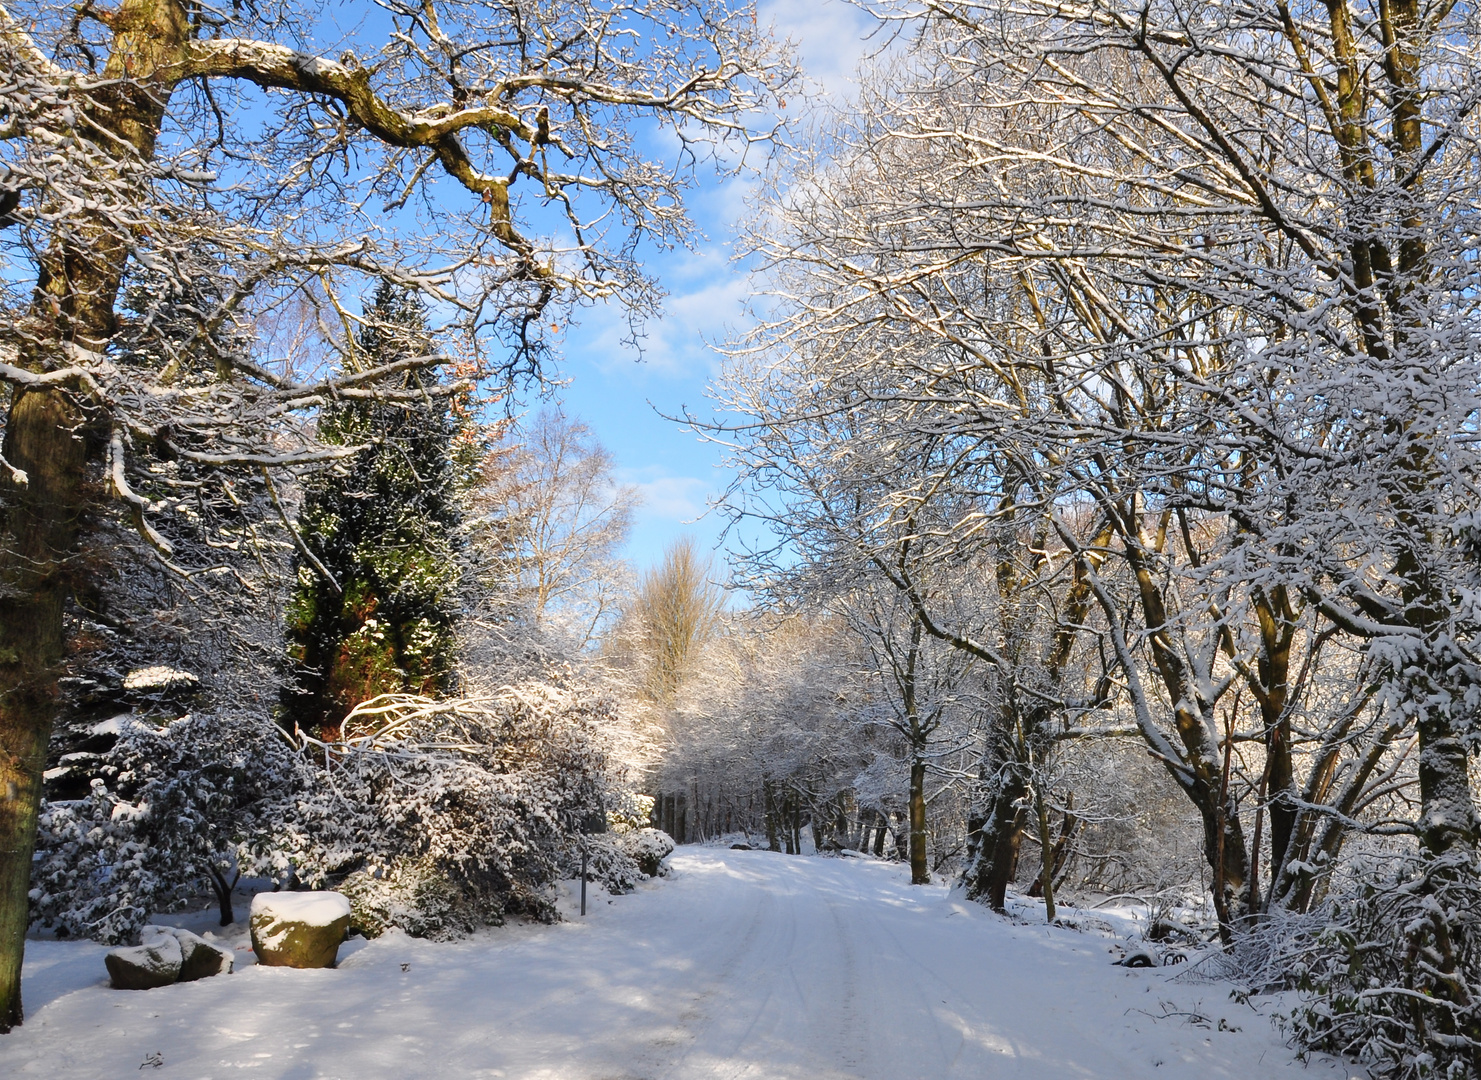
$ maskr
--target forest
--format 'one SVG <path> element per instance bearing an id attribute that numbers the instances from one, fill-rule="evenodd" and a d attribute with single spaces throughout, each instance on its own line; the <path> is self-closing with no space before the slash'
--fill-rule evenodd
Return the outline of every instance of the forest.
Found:
<path id="1" fill-rule="evenodd" d="M 946 885 L 996 919 L 1075 925 L 1065 912 L 1136 907 L 1151 941 L 1280 1001 L 1289 1045 L 1399 1079 L 1481 1077 L 1481 823 L 1471 762 L 1481 749 L 1481 12 L 1450 0 L 856 0 L 871 37 L 848 94 L 819 93 L 795 47 L 755 6 L 723 0 L 0 1 L 0 1033 L 22 1030 L 25 945 L 36 937 L 132 944 L 153 914 L 206 897 L 233 923 L 241 882 L 349 896 L 357 933 L 458 941 L 511 920 L 558 921 L 557 885 L 583 874 L 615 896 L 643 887 L 677 843 L 895 862 L 914 886 Z M 567 327 L 615 311 L 634 341 L 666 317 L 654 252 L 708 244 L 688 205 L 710 175 L 745 178 L 731 253 L 750 300 L 716 350 L 708 403 L 667 418 L 724 456 L 723 547 L 681 537 L 645 568 L 626 555 L 639 498 L 594 428 L 560 406 Z"/>

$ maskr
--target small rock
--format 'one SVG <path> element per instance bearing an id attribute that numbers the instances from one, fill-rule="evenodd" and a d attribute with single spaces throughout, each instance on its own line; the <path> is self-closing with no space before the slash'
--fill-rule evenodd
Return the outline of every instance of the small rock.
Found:
<path id="1" fill-rule="evenodd" d="M 156 936 L 171 936 L 178 942 L 182 953 L 179 981 L 192 981 L 221 974 L 229 974 L 233 971 L 234 959 L 231 952 L 214 945 L 199 936 L 180 928 L 157 926 L 145 926 L 143 932 L 146 942 Z"/>
<path id="2" fill-rule="evenodd" d="M 181 974 L 182 952 L 179 942 L 171 935 L 161 935 L 152 938 L 140 946 L 114 949 L 106 954 L 105 962 L 113 987 L 118 989 L 143 990 L 173 984 Z"/>
<path id="3" fill-rule="evenodd" d="M 334 966 L 339 945 L 346 939 L 351 919 L 350 901 L 340 892 L 308 892 L 258 893 L 252 901 L 249 924 L 253 948 L 261 965 L 303 968 L 322 968 Z"/>

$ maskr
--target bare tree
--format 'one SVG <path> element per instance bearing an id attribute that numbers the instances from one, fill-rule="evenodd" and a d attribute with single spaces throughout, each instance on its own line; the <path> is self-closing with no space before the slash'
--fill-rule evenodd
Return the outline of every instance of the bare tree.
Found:
<path id="1" fill-rule="evenodd" d="M 975 658 L 926 634 L 919 611 L 886 580 L 877 577 L 859 581 L 847 595 L 830 598 L 852 632 L 860 638 L 883 709 L 878 710 L 903 741 L 908 774 L 904 799 L 908 829 L 908 854 L 913 885 L 932 883 L 927 815 L 927 774 L 939 757 L 950 756 L 978 740 L 972 721 L 980 708 L 967 686 Z M 871 713 L 860 716 L 867 724 L 880 722 Z"/>
<path id="2" fill-rule="evenodd" d="M 658 565 L 644 573 L 628 611 L 644 670 L 647 689 L 654 701 L 662 705 L 669 704 L 687 677 L 703 646 L 715 629 L 717 619 L 725 603 L 723 589 L 712 580 L 713 561 L 700 555 L 694 537 L 684 535 L 669 545 Z"/>
<path id="3" fill-rule="evenodd" d="M 638 496 L 635 488 L 615 483 L 612 457 L 583 422 L 551 409 L 542 409 L 528 426 L 513 428 L 507 433 L 508 464 L 486 510 L 501 525 L 494 570 L 504 588 L 512 584 L 521 606 L 536 627 L 558 612 L 576 651 L 590 645 L 614 611 L 622 581 L 617 552 L 626 540 Z"/>
<path id="4" fill-rule="evenodd" d="M 709 837 L 731 832 L 762 833 L 773 850 L 797 853 L 804 821 L 808 819 L 824 847 L 850 832 L 837 824 L 850 802 L 855 779 L 879 754 L 895 765 L 897 745 L 880 735 L 884 723 L 861 731 L 858 717 L 872 709 L 877 688 L 862 677 L 857 642 L 840 620 L 817 613 L 783 615 L 773 610 L 755 609 L 723 614 L 713 635 L 689 667 L 689 675 L 661 717 L 667 733 L 665 754 L 655 776 L 664 826 L 683 817 L 687 836 Z"/>
<path id="5" fill-rule="evenodd" d="M 1476 332 L 1476 11 L 1452 4 L 926 3 L 875 6 L 911 26 L 911 46 L 884 60 L 853 109 L 781 179 L 755 234 L 754 250 L 772 266 L 779 302 L 756 339 L 757 362 L 737 356 L 734 401 L 751 419 L 753 470 L 805 471 L 833 494 L 863 475 L 863 513 L 899 522 L 947 489 L 969 494 L 957 512 L 918 530 L 945 555 L 970 548 L 1008 513 L 1041 515 L 1098 607 L 1128 717 L 1199 815 L 1226 939 L 1254 906 L 1257 842 L 1246 835 L 1239 799 L 1256 804 L 1256 838 L 1267 809 L 1282 865 L 1270 867 L 1280 902 L 1305 903 L 1313 822 L 1406 840 L 1417 882 L 1401 886 L 1415 919 L 1393 922 L 1382 947 L 1392 984 L 1361 994 L 1395 1017 L 1422 983 L 1427 1009 L 1400 1050 L 1373 1035 L 1376 1054 L 1433 1054 L 1474 1070 L 1481 1036 L 1475 1005 L 1479 929 L 1470 918 L 1478 827 L 1465 747 L 1475 741 L 1478 625 L 1474 615 Z M 1346 711 L 1312 695 L 1334 645 L 1351 651 Z M 943 448 L 940 468 L 903 474 L 897 449 L 933 439 Z M 1265 754 L 1250 776 L 1239 767 L 1250 735 Z M 1442 894 L 1448 917 L 1421 917 L 1420 909 Z M 777 426 L 796 422 L 802 432 L 784 447 Z M 969 635 L 931 620 L 970 649 Z"/>

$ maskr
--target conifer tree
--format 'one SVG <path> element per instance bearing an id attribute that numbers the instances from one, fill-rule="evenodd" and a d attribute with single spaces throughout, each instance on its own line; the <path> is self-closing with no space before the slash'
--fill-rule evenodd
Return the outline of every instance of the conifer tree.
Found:
<path id="1" fill-rule="evenodd" d="M 352 401 L 324 409 L 317 434 L 326 444 L 368 445 L 360 454 L 307 480 L 299 520 L 304 545 L 314 558 L 298 557 L 296 587 L 287 615 L 288 656 L 292 670 L 283 694 L 284 722 L 325 738 L 338 737 L 343 719 L 355 705 L 382 693 L 405 692 L 437 696 L 452 680 L 461 582 L 458 495 L 468 460 L 477 457 L 476 430 L 446 396 L 430 396 L 415 402 Z M 366 306 L 364 326 L 358 337 L 357 361 L 368 367 L 432 352 L 426 309 L 417 294 L 383 281 Z M 419 367 L 405 375 L 408 389 L 436 375 Z"/>

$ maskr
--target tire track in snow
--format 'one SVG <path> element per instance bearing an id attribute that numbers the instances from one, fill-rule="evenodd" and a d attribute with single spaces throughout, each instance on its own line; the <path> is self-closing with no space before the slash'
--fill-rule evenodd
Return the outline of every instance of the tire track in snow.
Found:
<path id="1" fill-rule="evenodd" d="M 875 988 L 888 987 L 893 999 L 893 1008 L 880 1012 L 889 1018 L 887 1024 L 904 1026 L 910 1018 L 916 1021 L 908 1030 L 887 1030 L 887 1037 L 879 1042 L 888 1072 L 876 1071 L 873 1075 L 905 1076 L 895 1055 L 901 1045 L 909 1045 L 921 1074 L 945 1079 L 957 1075 L 975 1075 L 970 1069 L 965 1073 L 958 1072 L 977 1018 L 961 1014 L 975 1012 L 970 994 L 920 959 L 917 948 L 908 945 L 875 905 L 862 905 L 862 915 L 868 919 L 874 939 L 891 945 L 878 954 L 891 962 L 891 978 L 873 980 Z M 927 1045 L 935 1047 L 935 1060 L 929 1063 L 920 1060 Z M 994 1071 L 994 1077 L 1017 1074 Z"/>
<path id="2" fill-rule="evenodd" d="M 795 1076 L 818 1080 L 856 1076 L 858 1066 L 856 942 L 845 917 L 847 909 L 833 898 L 834 889 L 796 872 L 798 866 L 768 859 L 749 862 L 743 888 L 765 898 L 739 947 L 728 954 L 728 962 L 694 997 L 685 1024 L 693 1038 L 657 1076 L 655 1080 L 688 1080 L 691 1076 L 715 1080 L 755 1080 L 760 1077 Z"/>
<path id="3" fill-rule="evenodd" d="M 857 1023 L 856 1004 L 859 993 L 858 967 L 853 939 L 840 904 L 831 899 L 823 898 L 832 919 L 839 942 L 842 961 L 842 987 L 839 1022 L 835 1036 L 837 1057 L 841 1065 L 852 1073 L 863 1065 L 864 1055 Z"/>
<path id="4" fill-rule="evenodd" d="M 640 1080 L 666 1080 L 683 1075 L 685 1063 L 703 1034 L 715 1023 L 714 1012 L 718 998 L 735 980 L 744 963 L 756 950 L 757 941 L 764 933 L 774 936 L 779 919 L 775 913 L 776 904 L 769 892 L 756 888 L 746 881 L 744 909 L 748 914 L 744 930 L 721 955 L 718 966 L 708 973 L 702 986 L 677 990 L 685 999 L 676 1016 L 676 1025 L 653 1041 Z M 723 927 L 730 919 L 718 918 L 713 920 Z M 743 1037 L 749 1034 L 756 1021 L 754 1016 Z"/>

